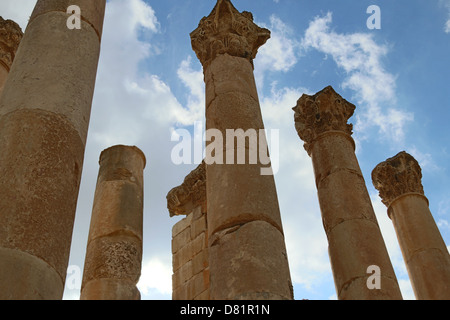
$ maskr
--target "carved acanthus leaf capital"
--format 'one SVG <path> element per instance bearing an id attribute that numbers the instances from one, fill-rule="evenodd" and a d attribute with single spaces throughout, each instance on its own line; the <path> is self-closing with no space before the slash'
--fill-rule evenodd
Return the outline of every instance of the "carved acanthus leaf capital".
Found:
<path id="1" fill-rule="evenodd" d="M 420 165 L 412 156 L 405 152 L 401 152 L 395 156 L 379 164 L 372 172 L 372 181 L 374 186 L 378 191 L 383 203 L 388 207 L 389 207 L 394 200 L 403 194 L 412 193 L 418 193 L 424 195 L 423 187 L 421 182 L 422 176 Z"/>
<path id="2" fill-rule="evenodd" d="M 259 47 L 263 45 L 270 37 L 270 30 L 257 26 L 253 21 L 253 17 L 251 13 L 245 11 L 241 13 L 234 7 L 230 0 L 218 0 L 216 5 L 209 16 L 202 19 L 199 24 L 198 28 L 190 34 L 192 46 L 205 71 L 211 62 L 217 55 L 226 53 L 230 55 L 249 59 L 252 64 Z"/>
<path id="3" fill-rule="evenodd" d="M 297 106 L 292 109 L 295 111 L 295 127 L 301 139 L 305 142 L 304 147 L 310 155 L 312 145 L 316 138 L 322 134 L 331 131 L 341 131 L 352 136 L 353 125 L 347 123 L 354 112 L 356 107 L 344 99 L 330 86 L 312 96 L 304 94 L 297 102 Z"/>
<path id="4" fill-rule="evenodd" d="M 183 184 L 178 187 L 172 189 L 167 196 L 167 206 L 171 217 L 178 215 L 185 215 L 189 214 L 188 210 L 189 206 L 194 207 L 206 204 L 206 166 L 204 161 L 185 178 Z"/>
<path id="5" fill-rule="evenodd" d="M 11 20 L 5 20 L 0 16 L 0 63 L 2 64 L 9 70 L 12 64 L 17 50 L 21 40 L 23 36 L 23 32 L 18 24 Z"/>

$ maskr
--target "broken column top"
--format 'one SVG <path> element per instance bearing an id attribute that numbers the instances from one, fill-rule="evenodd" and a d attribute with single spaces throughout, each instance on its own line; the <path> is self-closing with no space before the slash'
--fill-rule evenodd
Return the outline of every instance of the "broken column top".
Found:
<path id="1" fill-rule="evenodd" d="M 216 56 L 220 54 L 227 54 L 248 59 L 252 64 L 259 48 L 270 38 L 270 30 L 257 26 L 253 21 L 253 17 L 252 13 L 245 11 L 241 13 L 234 7 L 230 0 L 218 0 L 216 5 L 209 16 L 202 18 L 197 29 L 190 34 L 193 49 L 196 53 L 205 70 Z"/>
<path id="2" fill-rule="evenodd" d="M 340 131 L 351 136 L 352 134 L 353 125 L 347 123 L 357 107 L 344 99 L 330 86 L 326 88 L 314 95 L 303 94 L 301 98 L 297 101 L 297 105 L 293 109 L 295 112 L 295 127 L 301 139 L 305 142 L 304 147 L 310 155 L 313 142 L 322 134 L 331 131 Z"/>
<path id="3" fill-rule="evenodd" d="M 167 206 L 171 217 L 178 215 L 185 215 L 189 214 L 191 210 L 198 206 L 205 204 L 206 200 L 206 170 L 205 163 L 204 161 L 185 178 L 183 184 L 171 190 L 167 196 Z"/>
<path id="4" fill-rule="evenodd" d="M 405 194 L 413 193 L 425 195 L 421 181 L 422 175 L 420 166 L 416 159 L 404 151 L 391 158 L 379 164 L 372 172 L 372 181 L 374 186 L 378 191 L 383 203 L 388 207 L 392 204 L 395 199 Z"/>
<path id="5" fill-rule="evenodd" d="M 23 37 L 23 32 L 18 24 L 11 20 L 5 20 L 0 16 L 0 64 L 4 65 L 8 70 L 10 69 L 20 42 Z"/>
<path id="6" fill-rule="evenodd" d="M 102 151 L 100 155 L 99 162 L 101 165 L 102 160 L 107 157 L 111 154 L 119 150 L 123 150 L 121 151 L 127 150 L 133 153 L 135 153 L 142 159 L 144 169 L 146 166 L 146 157 L 142 150 L 135 146 L 116 145 Z"/>

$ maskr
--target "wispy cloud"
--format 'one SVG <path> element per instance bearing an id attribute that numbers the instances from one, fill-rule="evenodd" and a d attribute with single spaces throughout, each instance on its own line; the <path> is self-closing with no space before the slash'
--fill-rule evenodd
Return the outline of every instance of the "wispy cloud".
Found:
<path id="1" fill-rule="evenodd" d="M 266 24 L 259 22 L 256 23 L 271 30 L 271 37 L 264 46 L 260 47 L 255 64 L 255 76 L 258 86 L 262 87 L 264 80 L 264 75 L 267 71 L 280 72 L 288 72 L 297 62 L 300 43 L 295 40 L 295 34 L 293 30 L 279 18 L 275 14 L 270 17 L 270 24 Z"/>
<path id="2" fill-rule="evenodd" d="M 450 0 L 439 0 L 440 5 L 444 7 L 446 9 L 447 13 L 447 20 L 444 27 L 444 31 L 447 33 L 450 33 Z"/>
<path id="3" fill-rule="evenodd" d="M 413 114 L 403 111 L 394 108 L 396 100 L 396 77 L 384 69 L 382 59 L 388 54 L 388 46 L 376 43 L 371 34 L 363 33 L 340 34 L 330 29 L 332 21 L 332 12 L 322 17 L 316 17 L 310 24 L 302 41 L 302 45 L 305 50 L 312 48 L 332 57 L 336 64 L 347 74 L 342 84 L 344 89 L 354 90 L 356 102 L 365 110 L 357 114 L 357 122 L 354 130 L 363 135 L 363 128 L 370 126 L 377 126 L 384 137 L 391 141 L 399 142 L 403 141 L 405 134 L 405 125 L 413 119 Z"/>

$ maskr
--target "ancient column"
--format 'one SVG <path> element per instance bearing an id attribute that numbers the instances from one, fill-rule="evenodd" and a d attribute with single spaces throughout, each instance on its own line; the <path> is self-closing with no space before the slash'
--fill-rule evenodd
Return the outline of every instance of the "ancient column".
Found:
<path id="1" fill-rule="evenodd" d="M 253 71 L 253 62 L 258 50 L 270 37 L 270 31 L 254 24 L 252 14 L 248 12 L 238 12 L 229 0 L 219 0 L 210 15 L 202 19 L 197 29 L 191 33 L 192 46 L 203 66 L 206 85 L 206 119 L 207 139 L 206 160 L 206 192 L 207 204 L 210 271 L 210 299 L 292 299 L 293 295 L 285 243 L 274 178 L 272 175 L 263 175 L 263 165 L 259 158 L 253 165 L 249 159 L 257 149 L 252 142 L 265 140 L 264 128 Z M 244 164 L 237 164 L 236 157 L 241 152 L 247 156 Z M 234 143 L 236 139 L 245 139 L 245 143 Z M 209 136 L 212 132 L 215 138 Z"/>
<path id="2" fill-rule="evenodd" d="M 65 281 L 84 154 L 100 49 L 100 42 L 106 0 L 38 0 L 31 16 L 25 33 L 4 87 L 0 102 L 0 268 L 0 299 L 61 299 Z M 68 19 L 75 18 L 65 12 L 70 5 L 76 5 L 81 9 L 80 29 L 68 29 Z"/>
<path id="3" fill-rule="evenodd" d="M 136 147 L 118 145 L 107 149 L 101 153 L 99 162 L 100 166 L 92 213 L 81 292 L 81 300 L 140 300 L 140 294 L 136 286 L 140 277 L 142 260 L 143 232 L 143 171 L 147 162 L 143 152 Z"/>
<path id="4" fill-rule="evenodd" d="M 355 106 L 345 100 L 334 91 L 332 87 L 328 87 L 315 95 L 311 96 L 305 94 L 299 99 L 295 108 L 295 125 L 300 137 L 305 143 L 304 147 L 312 159 L 323 223 L 329 244 L 329 253 L 338 299 L 348 300 L 402 299 L 397 281 L 371 202 L 360 167 L 355 154 L 355 146 L 352 136 L 352 125 L 347 123 L 348 119 L 354 114 Z M 380 276 L 378 285 L 371 280 L 376 276 Z M 372 274 L 373 270 L 378 270 L 380 274 Z"/>
<path id="5" fill-rule="evenodd" d="M 379 164 L 372 173 L 373 186 L 378 190 L 383 203 L 388 207 L 388 214 L 393 222 L 415 295 L 418 300 L 450 300 L 450 256 L 444 241 L 429 209 L 428 200 L 425 196 L 421 181 L 422 177 L 421 169 L 418 163 L 412 156 L 405 152 L 401 153 Z"/>
<path id="6" fill-rule="evenodd" d="M 11 20 L 5 20 L 0 16 L 0 96 L 1 94 L 13 61 L 17 50 L 21 40 L 23 36 L 23 32 L 18 24 Z"/>

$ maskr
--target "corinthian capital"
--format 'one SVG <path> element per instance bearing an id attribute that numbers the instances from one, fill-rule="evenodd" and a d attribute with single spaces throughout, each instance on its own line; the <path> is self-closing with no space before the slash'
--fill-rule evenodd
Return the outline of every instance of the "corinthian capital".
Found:
<path id="1" fill-rule="evenodd" d="M 298 101 L 296 107 L 292 108 L 295 112 L 295 127 L 300 137 L 305 143 L 305 148 L 309 154 L 313 143 L 317 137 L 324 133 L 331 131 L 340 131 L 352 136 L 353 125 L 347 123 L 349 119 L 353 114 L 356 107 L 344 99 L 330 86 L 312 96 L 304 94 Z"/>
<path id="2" fill-rule="evenodd" d="M 0 64 L 4 65 L 8 70 L 10 69 L 20 42 L 23 36 L 23 32 L 18 24 L 11 20 L 5 20 L 0 16 Z"/>
<path id="3" fill-rule="evenodd" d="M 393 200 L 404 194 L 411 193 L 419 193 L 423 195 L 424 193 L 423 187 L 421 182 L 422 176 L 421 169 L 417 161 L 412 156 L 405 152 L 401 152 L 395 156 L 379 164 L 372 172 L 372 181 L 374 186 L 378 191 L 383 203 L 389 207 Z"/>
<path id="4" fill-rule="evenodd" d="M 270 37 L 270 31 L 264 28 L 261 28 L 254 23 L 252 14 L 245 11 L 241 13 L 234 7 L 230 0 L 218 0 L 216 5 L 209 16 L 202 19 L 199 24 L 198 28 L 190 34 L 192 46 L 203 66 L 205 71 L 211 62 L 217 55 L 226 53 L 230 55 L 249 59 L 251 63 L 256 56 L 258 48 L 264 44 Z"/>

